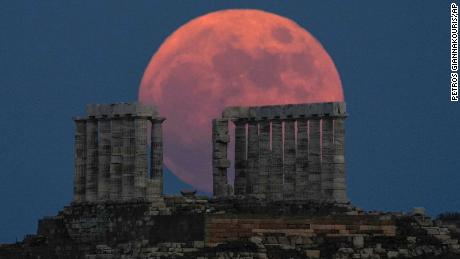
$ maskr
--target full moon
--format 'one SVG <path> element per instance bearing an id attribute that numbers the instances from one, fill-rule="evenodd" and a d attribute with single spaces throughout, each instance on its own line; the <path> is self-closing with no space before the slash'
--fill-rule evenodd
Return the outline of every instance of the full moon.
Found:
<path id="1" fill-rule="evenodd" d="M 331 58 L 320 43 L 307 31 L 291 20 L 278 15 L 258 10 L 244 9 L 232 9 L 213 12 L 194 19 L 182 26 L 167 38 L 150 60 L 142 78 L 138 96 L 140 102 L 157 106 L 160 114 L 167 118 L 164 124 L 164 163 L 177 177 L 202 191 L 208 192 L 212 191 L 211 142 L 211 133 L 212 119 L 219 116 L 224 107 L 241 105 L 246 106 L 343 101 L 344 97 L 340 77 Z"/>

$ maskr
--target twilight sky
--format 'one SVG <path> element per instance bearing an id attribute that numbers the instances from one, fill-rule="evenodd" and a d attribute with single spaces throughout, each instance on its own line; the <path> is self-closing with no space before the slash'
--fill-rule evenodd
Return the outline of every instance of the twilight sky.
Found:
<path id="1" fill-rule="evenodd" d="M 332 58 L 339 72 L 350 116 L 346 125 L 346 154 L 348 189 L 349 197 L 354 204 L 368 210 L 408 211 L 415 206 L 423 206 L 433 215 L 445 211 L 460 211 L 460 173 L 459 103 L 450 103 L 449 72 L 449 1 L 386 2 L 374 1 L 330 1 L 326 3 L 299 1 L 182 1 L 92 1 L 65 2 L 57 1 L 2 1 L 0 11 L 0 163 L 0 242 L 12 242 L 36 230 L 37 220 L 43 216 L 56 214 L 58 210 L 71 201 L 73 173 L 73 123 L 70 117 L 83 114 L 86 103 L 104 103 L 136 100 L 141 79 L 149 60 L 165 39 L 178 28 L 195 17 L 217 10 L 232 8 L 248 8 L 264 10 L 289 18 L 308 30 L 324 47 Z M 186 185 L 167 173 L 166 190 L 171 194 Z"/>

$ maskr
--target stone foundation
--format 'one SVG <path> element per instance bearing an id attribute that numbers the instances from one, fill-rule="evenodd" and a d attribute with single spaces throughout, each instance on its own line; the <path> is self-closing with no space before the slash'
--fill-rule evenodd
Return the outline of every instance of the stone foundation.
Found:
<path id="1" fill-rule="evenodd" d="M 163 202 L 154 203 L 142 201 L 134 202 L 79 203 L 65 208 L 55 217 L 48 217 L 40 220 L 37 234 L 28 236 L 21 242 L 9 245 L 0 245 L 0 258 L 10 259 L 23 258 L 44 259 L 117 258 L 121 259 L 148 258 L 295 258 L 396 258 L 458 258 L 460 249 L 454 232 L 425 216 L 417 215 L 404 215 L 393 213 L 366 213 L 352 207 L 330 203 L 260 203 L 249 200 L 208 200 L 203 197 L 165 197 Z"/>

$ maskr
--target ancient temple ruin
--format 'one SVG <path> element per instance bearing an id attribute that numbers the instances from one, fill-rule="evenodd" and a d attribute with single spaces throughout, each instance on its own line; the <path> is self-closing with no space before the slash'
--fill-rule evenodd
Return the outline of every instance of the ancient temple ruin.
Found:
<path id="1" fill-rule="evenodd" d="M 102 104 L 86 105 L 86 116 L 74 118 L 76 126 L 75 135 L 75 168 L 74 191 L 74 202 L 126 201 L 139 199 L 152 200 L 161 196 L 163 191 L 163 160 L 162 123 L 165 119 L 158 116 L 158 112 L 154 108 L 137 103 L 121 103 L 117 104 Z M 151 138 L 148 138 L 148 132 L 151 132 Z"/>
<path id="2" fill-rule="evenodd" d="M 344 144 L 344 123 L 347 113 L 343 102 L 300 104 L 251 107 L 229 107 L 224 110 L 221 118 L 213 120 L 213 189 L 215 197 L 224 197 L 234 195 L 274 201 L 285 200 L 312 200 L 338 202 L 347 202 L 345 175 Z M 229 120 L 235 124 L 235 176 L 233 192 L 231 186 L 227 181 L 227 170 L 231 164 L 227 157 L 227 146 L 229 142 Z"/>
<path id="3" fill-rule="evenodd" d="M 344 121 L 347 116 L 344 102 L 322 103 L 245 107 L 228 107 L 222 113 L 221 118 L 213 120 L 212 149 L 213 183 L 214 197 L 250 197 L 270 201 L 289 201 L 310 200 L 336 202 L 347 202 L 345 175 L 344 148 Z M 75 167 L 74 202 L 126 201 L 135 200 L 154 200 L 162 196 L 163 180 L 163 153 L 162 124 L 164 120 L 154 108 L 137 103 L 104 104 L 87 105 L 87 116 L 75 118 Z M 228 158 L 229 132 L 229 121 L 233 121 L 235 128 L 234 153 L 235 179 L 233 184 L 228 182 L 227 171 L 231 164 Z"/>
<path id="4" fill-rule="evenodd" d="M 264 258 L 268 259 L 299 258 L 459 258 L 460 219 L 454 215 L 432 221 L 421 208 L 410 214 L 372 211 L 366 212 L 347 202 L 344 167 L 344 120 L 347 116 L 344 103 L 327 103 L 250 107 L 231 107 L 224 110 L 221 118 L 213 120 L 213 156 L 214 198 L 182 192 L 182 196 L 162 195 L 162 119 L 154 108 L 138 104 L 121 103 L 109 105 L 88 105 L 86 118 L 76 118 L 74 202 L 64 208 L 54 216 L 40 219 L 36 234 L 26 236 L 21 242 L 0 245 L 0 259 L 49 258 L 83 259 L 122 258 L 192 258 L 199 259 L 236 258 Z M 235 145 L 235 174 L 234 190 L 227 181 L 227 170 L 231 163 L 228 158 L 227 149 L 230 142 Z M 235 139 L 230 141 L 229 120 L 234 123 Z M 152 134 L 150 142 L 151 149 L 149 155 L 149 129 Z"/>

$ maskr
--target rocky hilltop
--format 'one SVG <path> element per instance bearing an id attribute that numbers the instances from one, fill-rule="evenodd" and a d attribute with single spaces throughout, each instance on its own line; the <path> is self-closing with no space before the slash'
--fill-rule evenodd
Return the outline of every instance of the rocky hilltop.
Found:
<path id="1" fill-rule="evenodd" d="M 255 200 L 219 200 L 187 194 L 181 197 L 165 197 L 163 202 L 158 203 L 141 201 L 124 203 L 76 204 L 66 207 L 55 216 L 40 219 L 37 234 L 28 236 L 20 243 L 0 246 L 0 258 L 10 259 L 29 258 L 103 259 L 114 258 L 118 259 L 189 258 L 277 258 L 367 258 L 371 259 L 396 258 L 460 258 L 460 247 L 458 243 L 460 235 L 460 217 L 445 216 L 435 221 L 425 215 L 423 211 L 419 209 L 410 214 L 374 212 L 365 212 L 349 205 L 317 202 L 305 203 L 288 202 L 266 203 Z"/>

